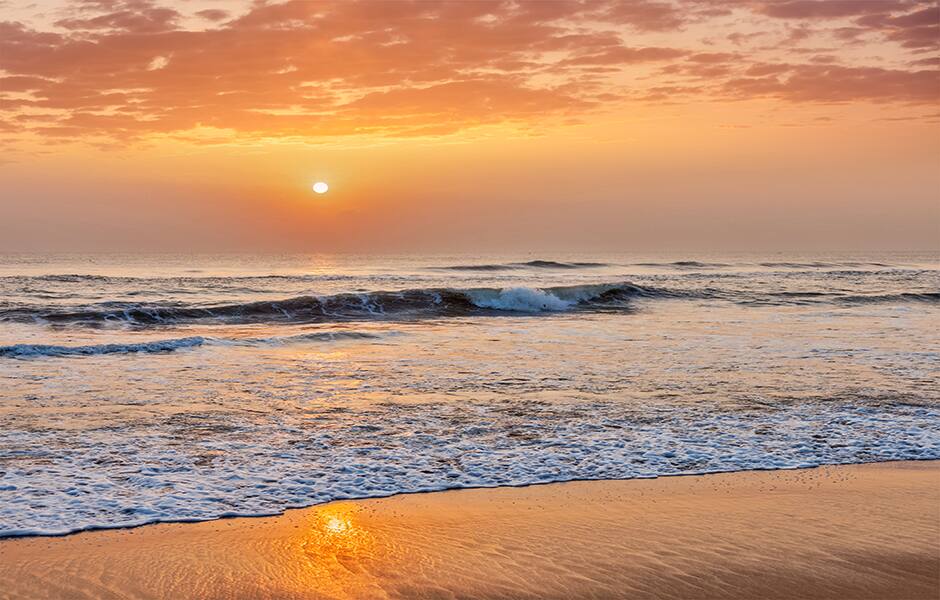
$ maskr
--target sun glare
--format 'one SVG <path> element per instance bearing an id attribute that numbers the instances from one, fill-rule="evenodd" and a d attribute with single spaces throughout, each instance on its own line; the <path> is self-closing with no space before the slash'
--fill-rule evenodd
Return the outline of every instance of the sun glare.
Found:
<path id="1" fill-rule="evenodd" d="M 325 193 L 330 189 L 327 183 L 321 181 L 317 181 L 319 182 L 314 183 L 312 187 L 313 191 L 318 194 L 323 194 Z"/>

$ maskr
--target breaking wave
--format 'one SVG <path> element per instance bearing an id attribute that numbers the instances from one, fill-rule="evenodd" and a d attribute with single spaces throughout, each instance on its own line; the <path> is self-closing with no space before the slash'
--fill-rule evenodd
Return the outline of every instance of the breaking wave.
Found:
<path id="1" fill-rule="evenodd" d="M 558 287 L 540 289 L 523 287 L 499 289 L 491 288 L 465 289 L 439 288 L 338 294 L 325 296 L 303 296 L 275 301 L 266 301 L 201 307 L 180 303 L 169 305 L 106 303 L 96 305 L 86 310 L 42 310 L 8 309 L 0 313 L 0 320 L 38 320 L 56 324 L 83 324 L 92 325 L 113 322 L 136 324 L 173 324 L 187 322 L 223 321 L 229 323 L 286 322 L 333 322 L 350 320 L 458 316 L 497 311 L 529 313 L 561 311 L 602 305 L 610 306 L 637 296 L 668 295 L 666 291 L 623 283 Z"/>
<path id="2" fill-rule="evenodd" d="M 632 309 L 630 301 L 637 298 L 705 300 L 718 300 L 750 305 L 836 304 L 853 305 L 876 303 L 940 303 L 940 291 L 924 290 L 871 292 L 867 294 L 811 290 L 749 291 L 717 288 L 708 286 L 679 289 L 644 286 L 623 282 L 538 288 L 533 287 L 479 288 L 430 288 L 294 297 L 286 299 L 215 305 L 199 305 L 182 302 L 161 304 L 106 302 L 78 307 L 16 307 L 0 308 L 0 321 L 38 322 L 55 325 L 104 326 L 109 324 L 154 325 L 219 322 L 233 324 L 264 323 L 325 323 L 350 321 L 440 318 L 512 313 L 519 314 L 554 313 L 566 311 L 607 311 Z M 128 352 L 159 352 L 167 349 L 144 344 L 139 349 L 111 351 Z"/>
<path id="3" fill-rule="evenodd" d="M 20 307 L 0 309 L 0 321 L 41 322 L 59 325 L 103 326 L 111 323 L 135 325 L 167 325 L 192 322 L 257 323 L 324 323 L 350 321 L 456 317 L 504 313 L 531 314 L 570 311 L 630 309 L 630 300 L 637 298 L 678 298 L 704 300 L 720 300 L 748 305 L 838 304 L 847 305 L 882 303 L 940 303 L 940 291 L 919 291 L 860 294 L 812 291 L 775 291 L 745 292 L 706 287 L 694 289 L 673 289 L 639 286 L 629 282 L 540 288 L 522 287 L 457 289 L 437 288 L 338 294 L 322 296 L 301 296 L 280 300 L 201 306 L 180 302 L 172 304 L 139 304 L 106 302 L 79 308 L 28 308 Z M 93 352 L 164 352 L 167 348 L 143 344 L 134 349 L 100 350 Z"/>

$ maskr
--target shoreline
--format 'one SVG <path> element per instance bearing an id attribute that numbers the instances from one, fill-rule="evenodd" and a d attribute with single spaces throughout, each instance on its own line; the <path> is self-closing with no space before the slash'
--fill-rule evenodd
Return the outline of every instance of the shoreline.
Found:
<path id="1" fill-rule="evenodd" d="M 290 512 L 307 510 L 339 502 L 355 502 L 390 499 L 405 496 L 435 494 L 463 491 L 506 489 L 524 489 L 532 487 L 571 484 L 571 483 L 648 481 L 666 478 L 701 477 L 747 473 L 802 471 L 835 467 L 847 467 L 899 463 L 940 462 L 940 458 L 906 459 L 907 458 L 855 463 L 827 463 L 809 466 L 753 468 L 739 470 L 671 473 L 652 476 L 639 476 L 623 478 L 578 478 L 515 484 L 475 485 L 411 491 L 400 491 L 384 495 L 341 498 L 299 506 L 291 506 L 275 512 L 260 514 L 228 514 L 216 517 L 204 518 L 187 518 L 146 521 L 138 524 L 93 526 L 69 531 L 54 533 L 44 532 L 40 533 L 26 532 L 0 535 L 0 543 L 9 540 L 40 538 L 63 538 L 86 533 L 131 530 L 158 525 L 195 524 L 237 519 L 264 519 L 281 517 Z"/>
<path id="2" fill-rule="evenodd" d="M 480 598 L 626 596 L 633 598 L 785 598 L 879 598 L 890 592 L 895 597 L 934 598 L 940 589 L 940 461 L 922 460 L 618 480 L 596 480 L 399 494 L 382 498 L 336 501 L 265 517 L 231 517 L 192 523 L 158 523 L 131 528 L 84 531 L 61 536 L 8 537 L 0 540 L 0 595 L 4 598 L 375 598 L 460 596 Z"/>

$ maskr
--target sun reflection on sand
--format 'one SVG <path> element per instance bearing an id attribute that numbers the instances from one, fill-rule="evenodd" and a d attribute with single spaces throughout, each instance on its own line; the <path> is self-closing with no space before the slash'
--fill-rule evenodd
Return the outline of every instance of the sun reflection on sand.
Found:
<path id="1" fill-rule="evenodd" d="M 331 516 L 325 525 L 325 529 L 330 533 L 338 535 L 349 531 L 351 527 L 351 523 L 347 520 L 336 516 Z"/>
<path id="2" fill-rule="evenodd" d="M 351 502 L 337 502 L 318 507 L 293 527 L 286 546 L 295 570 L 290 587 L 299 593 L 309 593 L 312 589 L 325 597 L 338 598 L 355 598 L 371 595 L 374 584 L 369 575 L 382 561 L 384 553 L 377 537 L 364 523 L 359 513 L 363 508 Z"/>
<path id="3" fill-rule="evenodd" d="M 378 560 L 376 536 L 363 525 L 358 515 L 361 508 L 353 503 L 341 502 L 321 507 L 312 514 L 306 526 L 299 528 L 299 549 L 307 583 L 321 589 L 335 587 L 342 589 L 351 584 L 356 577 L 369 569 Z"/>

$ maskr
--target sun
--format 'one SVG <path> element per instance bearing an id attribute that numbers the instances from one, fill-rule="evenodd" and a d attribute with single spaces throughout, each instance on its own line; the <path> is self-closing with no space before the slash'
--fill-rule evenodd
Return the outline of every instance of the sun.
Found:
<path id="1" fill-rule="evenodd" d="M 325 194 L 329 189 L 329 185 L 325 182 L 319 181 L 314 183 L 312 187 L 313 191 L 318 194 Z"/>

